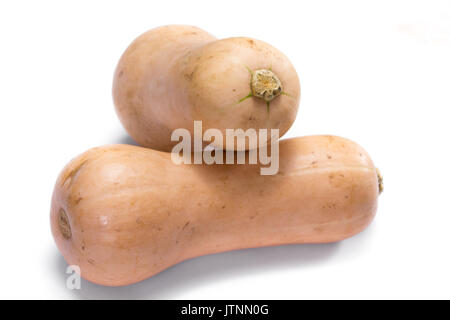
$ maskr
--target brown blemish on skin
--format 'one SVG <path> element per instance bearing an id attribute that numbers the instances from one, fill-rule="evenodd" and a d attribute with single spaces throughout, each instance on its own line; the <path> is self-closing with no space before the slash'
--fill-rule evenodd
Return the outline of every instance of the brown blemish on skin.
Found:
<path id="1" fill-rule="evenodd" d="M 314 227 L 314 231 L 320 233 L 324 231 L 323 227 L 321 226 L 316 226 L 318 227 Z"/>
<path id="2" fill-rule="evenodd" d="M 75 204 L 79 204 L 79 203 L 83 198 L 82 197 L 78 197 L 75 202 Z"/>
<path id="3" fill-rule="evenodd" d="M 122 76 L 124 72 L 125 71 L 121 70 L 118 75 L 118 77 L 122 77 Z"/>
<path id="4" fill-rule="evenodd" d="M 187 223 L 183 226 L 182 230 L 183 230 L 189 225 L 190 221 L 186 222 Z"/>
<path id="5" fill-rule="evenodd" d="M 331 173 L 328 175 L 329 183 L 334 187 L 339 188 L 346 184 L 343 174 L 337 174 Z"/>
<path id="6" fill-rule="evenodd" d="M 327 203 L 326 206 L 328 209 L 334 209 L 334 211 L 337 207 L 338 206 L 334 203 Z"/>
<path id="7" fill-rule="evenodd" d="M 128 100 L 132 100 L 134 96 L 134 90 L 127 90 L 126 93 L 126 97 Z M 137 114 L 135 109 L 134 112 L 136 114 Z"/>
<path id="8" fill-rule="evenodd" d="M 184 75 L 184 76 L 188 81 L 192 81 L 194 74 L 193 70 L 191 73 L 187 74 Z"/>
<path id="9" fill-rule="evenodd" d="M 68 186 L 72 183 L 76 176 L 79 172 L 85 165 L 87 162 L 87 160 L 86 160 L 82 162 L 67 174 L 66 176 L 63 180 L 63 185 L 66 185 L 67 182 Z"/>
<path id="10" fill-rule="evenodd" d="M 332 156 L 328 154 L 327 153 L 327 158 L 330 159 L 332 159 Z"/>
<path id="11" fill-rule="evenodd" d="M 61 208 L 59 211 L 58 216 L 58 223 L 60 230 L 61 233 L 65 239 L 70 239 L 72 234 L 71 235 L 71 230 L 69 220 L 67 215 L 65 211 Z"/>
<path id="12" fill-rule="evenodd" d="M 95 260 L 94 260 L 90 258 L 88 258 L 87 261 L 89 264 L 94 265 L 95 265 Z"/>

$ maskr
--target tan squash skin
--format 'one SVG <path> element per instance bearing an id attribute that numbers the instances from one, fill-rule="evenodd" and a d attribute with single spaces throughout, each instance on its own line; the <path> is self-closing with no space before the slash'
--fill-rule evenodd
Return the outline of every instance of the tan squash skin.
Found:
<path id="1" fill-rule="evenodd" d="M 83 278 L 96 283 L 111 286 L 127 285 L 147 278 L 179 262 L 196 256 L 243 248 L 300 243 L 322 243 L 339 241 L 358 233 L 368 226 L 376 213 L 379 184 L 376 170 L 367 153 L 355 143 L 342 138 L 330 136 L 311 136 L 280 141 L 280 171 L 274 176 L 260 176 L 259 165 L 176 165 L 171 162 L 170 154 L 130 145 L 113 145 L 91 149 L 70 162 L 61 173 L 56 183 L 51 206 L 51 229 L 58 247 L 69 264 L 80 265 Z M 61 216 L 66 213 L 67 221 Z"/>
<path id="2" fill-rule="evenodd" d="M 193 135 L 193 120 L 203 121 L 203 129 L 218 128 L 225 136 L 225 129 L 258 129 L 262 128 L 279 129 L 280 137 L 289 129 L 296 117 L 300 95 L 299 79 L 293 66 L 283 54 L 271 46 L 261 41 L 248 38 L 233 38 L 218 40 L 203 30 L 190 26 L 171 25 L 150 30 L 139 37 L 126 49 L 119 62 L 115 72 L 113 86 L 113 96 L 117 114 L 128 132 L 139 145 L 169 152 L 177 142 L 171 142 L 171 135 L 174 129 L 183 128 L 190 130 Z M 239 102 L 251 92 L 251 74 L 248 68 L 253 72 L 260 69 L 269 69 L 280 79 L 283 93 L 273 98 L 268 109 L 266 101 L 254 96 Z M 223 141 L 215 141 L 217 147 L 224 148 Z M 246 144 L 246 149 L 256 147 Z"/>

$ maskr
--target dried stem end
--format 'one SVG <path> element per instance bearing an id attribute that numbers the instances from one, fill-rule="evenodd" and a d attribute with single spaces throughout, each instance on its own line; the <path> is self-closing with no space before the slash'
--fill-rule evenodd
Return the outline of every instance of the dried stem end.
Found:
<path id="1" fill-rule="evenodd" d="M 251 88 L 253 96 L 261 98 L 267 102 L 271 101 L 282 93 L 282 89 L 281 82 L 277 76 L 271 71 L 266 69 L 260 69 L 252 72 L 251 83 Z"/>

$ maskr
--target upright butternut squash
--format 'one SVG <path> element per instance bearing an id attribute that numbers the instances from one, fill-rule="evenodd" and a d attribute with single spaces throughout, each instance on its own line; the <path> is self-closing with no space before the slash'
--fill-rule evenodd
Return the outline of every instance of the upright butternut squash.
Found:
<path id="1" fill-rule="evenodd" d="M 176 142 L 171 141 L 171 133 L 178 128 L 189 129 L 193 135 L 193 120 L 202 120 L 204 129 L 214 128 L 221 130 L 224 137 L 227 129 L 279 129 L 280 137 L 289 129 L 296 117 L 300 95 L 300 86 L 296 71 L 287 58 L 275 48 L 261 41 L 244 37 L 218 40 L 201 29 L 189 26 L 171 25 L 150 30 L 134 40 L 121 57 L 114 76 L 113 95 L 117 113 L 124 126 L 133 139 L 143 146 L 169 152 Z M 219 148 L 227 148 L 223 141 L 219 140 L 214 143 Z M 245 143 L 245 149 L 256 147 Z"/>

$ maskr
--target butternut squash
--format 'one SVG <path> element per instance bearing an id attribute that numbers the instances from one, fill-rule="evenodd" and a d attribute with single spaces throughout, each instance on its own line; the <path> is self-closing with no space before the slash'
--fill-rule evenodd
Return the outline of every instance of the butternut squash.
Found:
<path id="1" fill-rule="evenodd" d="M 191 26 L 171 25 L 150 30 L 134 40 L 121 57 L 114 74 L 113 95 L 116 111 L 125 128 L 134 140 L 142 146 L 149 147 L 157 150 L 170 151 L 176 142 L 171 141 L 171 134 L 175 129 L 182 128 L 189 130 L 193 134 L 193 120 L 202 121 L 204 130 L 212 128 L 221 130 L 224 137 L 227 129 L 278 129 L 280 137 L 289 129 L 296 117 L 300 95 L 300 87 L 297 73 L 288 59 L 279 51 L 268 44 L 258 40 L 241 37 L 218 40 L 203 30 Z M 216 147 L 231 150 L 221 140 L 214 142 Z M 255 148 L 246 141 L 244 149 Z"/>
<path id="2" fill-rule="evenodd" d="M 136 146 L 124 145 L 111 145 L 92 149 L 74 159 L 63 169 L 56 182 L 51 205 L 51 228 L 56 244 L 68 263 L 80 266 L 82 277 L 95 283 L 111 286 L 125 285 L 141 281 L 179 262 L 196 256 L 243 248 L 300 243 L 322 243 L 339 241 L 356 234 L 368 226 L 376 212 L 378 195 L 381 189 L 381 180 L 369 156 L 360 146 L 346 139 L 332 136 L 311 136 L 280 141 L 279 173 L 271 176 L 260 175 L 259 165 L 177 165 L 172 162 L 170 154 Z"/>

